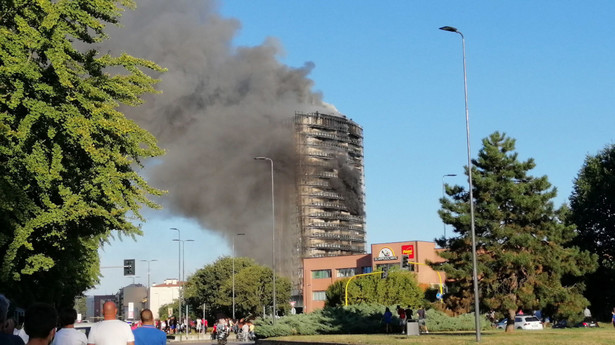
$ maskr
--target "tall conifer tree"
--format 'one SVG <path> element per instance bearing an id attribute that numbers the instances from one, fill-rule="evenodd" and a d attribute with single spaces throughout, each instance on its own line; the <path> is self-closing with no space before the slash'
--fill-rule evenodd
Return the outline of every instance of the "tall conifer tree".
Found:
<path id="1" fill-rule="evenodd" d="M 587 300 L 582 296 L 583 287 L 579 285 L 568 286 L 562 281 L 568 276 L 579 276 L 595 269 L 595 257 L 568 244 L 575 235 L 574 227 L 565 225 L 566 207 L 554 208 L 552 200 L 556 195 L 556 189 L 551 186 L 546 176 L 534 177 L 527 173 L 535 167 L 533 159 L 519 162 L 515 147 L 515 140 L 498 131 L 485 138 L 477 159 L 473 161 L 473 193 L 475 205 L 475 225 L 478 268 L 479 292 L 482 308 L 498 310 L 512 319 L 520 308 L 527 311 L 542 309 L 549 314 L 566 317 L 572 317 L 580 313 L 587 304 Z M 446 187 L 446 193 L 449 197 L 441 200 L 442 208 L 439 213 L 444 222 L 453 226 L 456 237 L 437 240 L 438 244 L 447 249 L 440 254 L 447 261 L 439 266 L 446 272 L 450 289 L 446 301 L 450 307 L 460 312 L 471 311 L 473 298 L 469 194 L 462 186 Z M 512 331 L 512 324 L 507 328 Z"/>
<path id="2" fill-rule="evenodd" d="M 615 283 L 615 145 L 609 145 L 597 154 L 587 156 L 583 165 L 574 183 L 573 193 L 570 198 L 572 215 L 571 220 L 577 227 L 578 235 L 574 240 L 575 244 L 598 255 L 599 269 L 592 274 L 584 277 L 587 287 L 587 296 L 592 304 L 592 311 L 597 317 L 609 318 L 615 302 L 615 291 L 610 289 Z"/>

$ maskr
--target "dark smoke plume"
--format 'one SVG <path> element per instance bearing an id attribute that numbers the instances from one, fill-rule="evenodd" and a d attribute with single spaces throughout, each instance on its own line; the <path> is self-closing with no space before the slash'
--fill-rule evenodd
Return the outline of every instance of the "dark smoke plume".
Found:
<path id="1" fill-rule="evenodd" d="M 167 153 L 160 161 L 150 165 L 146 172 L 154 186 L 169 190 L 162 203 L 169 212 L 198 220 L 203 228 L 224 234 L 228 238 L 238 232 L 247 232 L 246 243 L 238 244 L 237 253 L 257 258 L 262 263 L 271 263 L 271 244 L 256 245 L 271 236 L 270 177 L 268 162 L 253 160 L 257 156 L 273 157 L 276 167 L 276 189 L 282 191 L 292 187 L 292 169 L 295 165 L 292 125 L 292 117 L 296 111 L 333 113 L 336 109 L 323 103 L 321 95 L 312 91 L 313 81 L 307 77 L 314 66 L 311 62 L 297 69 L 283 65 L 276 58 L 281 52 L 280 42 L 268 37 L 259 47 L 234 47 L 231 41 L 241 26 L 237 20 L 221 18 L 217 11 L 217 4 L 211 1 L 147 0 L 139 3 L 136 11 L 127 11 L 122 20 L 123 28 L 109 32 L 111 39 L 100 48 L 103 53 L 110 49 L 114 54 L 124 51 L 132 55 L 152 60 L 168 69 L 158 87 L 164 94 L 148 97 L 144 105 L 134 109 L 123 109 L 129 117 L 154 134 Z"/>
<path id="2" fill-rule="evenodd" d="M 364 216 L 363 207 L 363 202 L 361 186 L 361 172 L 349 165 L 345 157 L 338 157 L 336 162 L 337 178 L 331 178 L 329 183 L 334 190 L 343 197 L 348 210 L 353 215 L 360 216 Z"/>

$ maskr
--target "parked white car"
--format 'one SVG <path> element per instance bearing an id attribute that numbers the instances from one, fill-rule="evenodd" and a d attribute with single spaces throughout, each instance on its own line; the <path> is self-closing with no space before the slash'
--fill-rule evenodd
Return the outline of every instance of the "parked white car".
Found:
<path id="1" fill-rule="evenodd" d="M 540 320 L 536 317 L 532 315 L 516 315 L 514 325 L 515 329 L 532 330 L 543 330 L 543 325 Z"/>

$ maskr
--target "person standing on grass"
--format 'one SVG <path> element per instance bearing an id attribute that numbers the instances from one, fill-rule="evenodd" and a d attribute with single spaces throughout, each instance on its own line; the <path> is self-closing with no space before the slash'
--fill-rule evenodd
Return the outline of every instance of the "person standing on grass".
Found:
<path id="1" fill-rule="evenodd" d="M 400 305 L 397 305 L 397 311 L 399 319 L 399 324 L 402 335 L 404 332 L 406 320 L 406 316 L 405 311 Z"/>
<path id="2" fill-rule="evenodd" d="M 385 324 L 385 328 L 387 335 L 390 331 L 390 327 L 392 320 L 392 313 L 388 307 L 387 306 L 383 315 L 383 319 Z"/>
<path id="3" fill-rule="evenodd" d="M 428 329 L 426 325 L 426 312 L 423 306 L 421 306 L 417 312 L 419 323 L 419 327 L 423 329 L 425 333 L 429 333 Z"/>
<path id="4" fill-rule="evenodd" d="M 409 304 L 408 306 L 405 310 L 406 317 L 406 321 L 412 320 L 413 318 L 413 310 L 411 306 Z"/>

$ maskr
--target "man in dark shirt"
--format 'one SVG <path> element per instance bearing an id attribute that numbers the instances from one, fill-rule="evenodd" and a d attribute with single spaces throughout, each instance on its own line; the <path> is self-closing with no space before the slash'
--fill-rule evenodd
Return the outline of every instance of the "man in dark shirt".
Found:
<path id="1" fill-rule="evenodd" d="M 405 309 L 406 319 L 409 320 L 413 319 L 413 311 L 411 307 L 412 306 L 409 306 Z"/>

